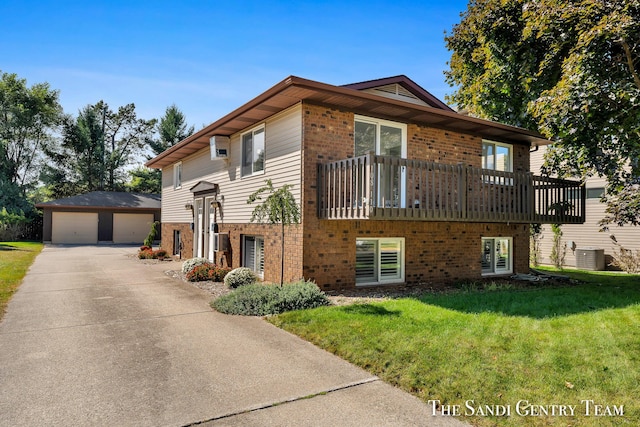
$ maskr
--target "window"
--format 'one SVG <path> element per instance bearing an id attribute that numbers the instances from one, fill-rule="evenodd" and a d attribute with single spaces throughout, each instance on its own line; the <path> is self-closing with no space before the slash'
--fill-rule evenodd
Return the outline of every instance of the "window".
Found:
<path id="1" fill-rule="evenodd" d="M 599 188 L 587 188 L 586 191 L 586 198 L 589 199 L 599 199 L 604 195 L 605 191 L 606 190 L 602 187 L 597 187 Z"/>
<path id="2" fill-rule="evenodd" d="M 512 145 L 489 141 L 484 140 L 482 148 L 482 168 L 492 170 L 506 172 L 513 172 L 513 164 Z"/>
<path id="3" fill-rule="evenodd" d="M 242 155 L 241 176 L 247 176 L 255 173 L 264 171 L 265 151 L 265 127 L 262 126 L 242 135 Z"/>
<path id="4" fill-rule="evenodd" d="M 264 241 L 263 237 L 255 236 L 243 236 L 243 266 L 249 268 L 261 277 L 263 277 L 264 271 Z"/>
<path id="5" fill-rule="evenodd" d="M 372 152 L 378 155 L 389 156 L 399 158 L 406 158 L 406 140 L 407 128 L 406 124 L 356 116 L 354 127 L 354 156 L 361 156 Z M 378 166 L 378 185 L 376 197 L 378 207 L 406 207 L 406 166 L 392 165 L 388 164 Z"/>
<path id="6" fill-rule="evenodd" d="M 386 238 L 372 239 L 364 238 L 356 240 L 356 285 L 367 285 L 404 282 L 404 238 Z"/>
<path id="7" fill-rule="evenodd" d="M 354 150 L 355 156 L 360 156 L 373 152 L 376 154 L 404 158 L 406 157 L 406 136 L 407 128 L 405 124 L 356 116 L 354 130 L 355 149 Z"/>
<path id="8" fill-rule="evenodd" d="M 173 171 L 173 177 L 174 189 L 180 189 L 182 184 L 182 162 L 181 162 L 174 164 Z"/>
<path id="9" fill-rule="evenodd" d="M 482 252 L 481 256 L 482 274 L 484 275 L 499 274 L 508 274 L 512 273 L 512 238 L 508 237 L 501 237 L 499 238 L 482 238 Z"/>

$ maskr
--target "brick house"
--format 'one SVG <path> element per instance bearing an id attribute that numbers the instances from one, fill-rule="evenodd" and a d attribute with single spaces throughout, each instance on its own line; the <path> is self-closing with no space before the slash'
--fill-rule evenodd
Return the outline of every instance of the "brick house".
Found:
<path id="1" fill-rule="evenodd" d="M 146 166 L 162 169 L 162 248 L 183 259 L 199 255 L 232 267 L 249 266 L 266 281 L 280 281 L 280 226 L 249 223 L 253 206 L 247 204 L 247 197 L 270 178 L 276 188 L 288 183 L 301 208 L 301 223 L 287 228 L 285 239 L 285 282 L 305 277 L 313 280 L 323 289 L 345 289 L 360 286 L 404 284 L 418 285 L 529 271 L 529 222 L 584 222 L 584 190 L 580 183 L 533 176 L 529 171 L 529 148 L 549 142 L 535 132 L 458 114 L 404 75 L 343 86 L 337 86 L 290 76 L 239 108 L 150 160 Z"/>

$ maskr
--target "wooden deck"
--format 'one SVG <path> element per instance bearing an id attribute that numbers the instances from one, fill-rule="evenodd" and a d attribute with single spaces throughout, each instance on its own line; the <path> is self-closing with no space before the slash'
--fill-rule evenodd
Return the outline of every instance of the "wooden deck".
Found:
<path id="1" fill-rule="evenodd" d="M 503 172 L 460 165 L 451 165 L 369 154 L 362 156 L 318 165 L 318 215 L 322 219 L 460 221 L 473 222 L 526 223 L 583 223 L 585 219 L 586 192 L 581 182 L 537 176 L 527 172 Z"/>

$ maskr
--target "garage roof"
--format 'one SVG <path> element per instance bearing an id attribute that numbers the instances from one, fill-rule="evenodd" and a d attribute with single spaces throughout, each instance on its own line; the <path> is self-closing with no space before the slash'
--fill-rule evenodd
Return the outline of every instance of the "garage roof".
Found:
<path id="1" fill-rule="evenodd" d="M 419 105 L 370 93 L 362 90 L 375 86 L 367 82 L 344 86 L 336 86 L 294 76 L 290 76 L 247 103 L 163 152 L 145 164 L 151 168 L 163 168 L 184 158 L 208 146 L 210 137 L 215 135 L 228 136 L 260 122 L 270 116 L 303 101 L 347 109 L 356 113 L 399 121 L 422 123 L 433 127 L 474 134 L 487 138 L 507 142 L 531 145 L 545 145 L 549 143 L 541 134 L 521 128 L 459 114 L 427 97 L 412 86 L 410 80 L 405 76 L 397 76 L 388 80 L 398 83 L 402 83 L 406 89 L 423 99 L 429 105 Z M 378 79 L 374 85 L 380 84 L 384 79 Z"/>
<path id="2" fill-rule="evenodd" d="M 102 209 L 115 208 L 138 209 L 143 209 L 148 210 L 161 208 L 161 198 L 159 194 L 149 194 L 118 192 L 97 191 L 37 204 L 36 208 L 52 208 L 56 207 L 73 208 Z"/>

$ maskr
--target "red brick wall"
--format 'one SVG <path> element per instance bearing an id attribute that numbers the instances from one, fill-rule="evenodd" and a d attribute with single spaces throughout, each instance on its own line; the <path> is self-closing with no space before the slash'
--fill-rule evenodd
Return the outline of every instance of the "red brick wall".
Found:
<path id="1" fill-rule="evenodd" d="M 355 240 L 360 237 L 405 237 L 405 277 L 408 285 L 428 285 L 459 280 L 480 278 L 481 274 L 480 258 L 482 237 L 513 237 L 514 272 L 528 272 L 529 236 L 528 225 L 414 221 L 333 221 L 317 219 L 317 164 L 352 157 L 354 148 L 353 136 L 354 114 L 347 111 L 304 103 L 302 110 L 302 156 L 303 160 L 302 223 L 296 226 L 287 227 L 285 241 L 285 281 L 292 281 L 303 277 L 314 280 L 323 290 L 355 287 Z M 481 165 L 481 137 L 412 124 L 407 125 L 407 149 L 409 158 L 452 164 L 461 163 L 477 167 Z M 222 262 L 233 268 L 241 265 L 241 235 L 262 235 L 265 239 L 265 281 L 280 282 L 281 243 L 280 226 L 255 224 L 220 224 L 220 232 L 229 232 L 231 249 Z M 192 257 L 193 237 L 189 224 L 169 224 L 162 224 L 162 247 L 171 253 L 173 246 L 173 229 L 179 228 L 182 232 L 184 259 Z M 514 145 L 514 170 L 519 171 L 529 170 L 529 147 Z"/>
<path id="2" fill-rule="evenodd" d="M 235 268 L 242 265 L 242 235 L 262 236 L 265 242 L 264 253 L 264 281 L 280 283 L 281 270 L 281 226 L 277 225 L 257 224 L 219 224 L 219 233 L 229 233 L 230 244 L 231 250 L 227 253 L 216 253 L 215 258 L 216 264 Z M 285 282 L 294 281 L 302 278 L 302 242 L 300 225 L 285 226 L 285 263 L 284 278 Z M 162 223 L 163 238 L 160 246 L 172 255 L 174 230 L 180 230 L 183 247 L 181 259 L 188 259 L 193 257 L 193 233 L 188 223 Z"/>
<path id="3" fill-rule="evenodd" d="M 169 255 L 173 255 L 174 243 L 174 231 L 179 230 L 181 234 L 180 238 L 182 242 L 182 249 L 180 259 L 188 259 L 193 257 L 193 233 L 190 227 L 190 223 L 162 223 L 161 228 L 162 231 L 161 248 L 165 250 Z"/>
<path id="4" fill-rule="evenodd" d="M 317 213 L 317 164 L 352 157 L 354 153 L 353 131 L 354 113 L 328 107 L 303 104 L 303 228 L 302 235 L 305 240 L 302 266 L 304 277 L 311 278 L 323 289 L 355 288 L 355 242 L 357 237 L 405 237 L 405 277 L 407 284 L 426 285 L 481 277 L 480 253 L 482 237 L 513 237 L 514 272 L 528 272 L 529 236 L 528 225 L 410 221 L 349 221 L 319 220 Z M 407 144 L 408 158 L 451 164 L 461 163 L 477 167 L 481 166 L 482 142 L 480 137 L 413 124 L 407 126 Z M 514 146 L 514 170 L 528 170 L 528 146 Z"/>

